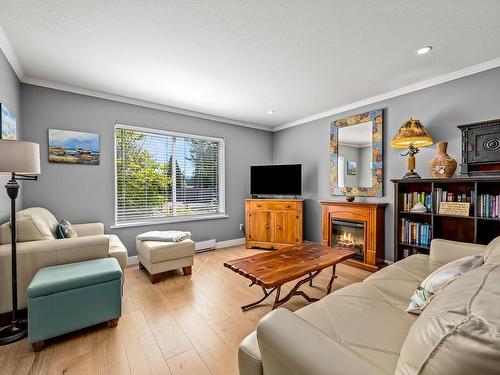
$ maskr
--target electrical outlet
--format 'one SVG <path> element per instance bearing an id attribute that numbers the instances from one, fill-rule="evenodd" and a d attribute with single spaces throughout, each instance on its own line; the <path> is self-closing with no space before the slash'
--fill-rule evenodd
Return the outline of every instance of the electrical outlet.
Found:
<path id="1" fill-rule="evenodd" d="M 240 231 L 244 231 L 244 224 L 240 224 L 239 227 L 239 229 Z"/>

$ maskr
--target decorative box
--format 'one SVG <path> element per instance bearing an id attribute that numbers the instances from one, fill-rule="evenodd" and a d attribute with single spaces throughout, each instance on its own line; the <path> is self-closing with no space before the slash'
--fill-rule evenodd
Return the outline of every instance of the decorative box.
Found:
<path id="1" fill-rule="evenodd" d="M 462 148 L 461 169 L 461 175 L 465 176 L 494 175 L 500 175 L 500 119 L 487 121 L 457 126 L 461 131 Z"/>

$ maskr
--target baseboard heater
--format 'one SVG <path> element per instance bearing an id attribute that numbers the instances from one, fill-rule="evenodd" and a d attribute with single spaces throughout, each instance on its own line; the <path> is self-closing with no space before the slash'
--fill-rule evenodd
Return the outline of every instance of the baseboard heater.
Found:
<path id="1" fill-rule="evenodd" d="M 199 241 L 195 242 L 195 251 L 196 253 L 203 252 L 207 251 L 214 250 L 216 245 L 216 240 L 214 239 L 209 239 L 211 240 Z"/>

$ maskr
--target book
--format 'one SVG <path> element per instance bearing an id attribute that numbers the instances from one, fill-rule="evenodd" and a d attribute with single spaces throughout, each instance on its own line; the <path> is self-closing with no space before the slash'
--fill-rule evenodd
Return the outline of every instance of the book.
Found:
<path id="1" fill-rule="evenodd" d="M 426 212 L 432 212 L 432 194 L 425 192 L 414 192 L 412 193 L 402 193 L 402 199 L 403 203 L 402 205 L 403 211 L 410 212 L 413 207 L 418 203 L 423 204 L 426 209 Z"/>
<path id="2" fill-rule="evenodd" d="M 424 247 L 428 247 L 432 239 L 431 225 L 427 223 L 424 223 L 407 219 L 408 218 L 401 218 L 400 221 L 401 225 L 400 234 L 400 242 L 406 244 L 415 245 Z"/>
<path id="3" fill-rule="evenodd" d="M 480 194 L 478 201 L 478 207 L 477 216 L 485 218 L 500 218 L 500 195 L 484 194 Z"/>

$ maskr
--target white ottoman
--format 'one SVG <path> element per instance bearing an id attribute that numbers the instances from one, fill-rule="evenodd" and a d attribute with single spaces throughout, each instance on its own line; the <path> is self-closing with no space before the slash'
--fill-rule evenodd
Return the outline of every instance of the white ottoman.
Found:
<path id="1" fill-rule="evenodd" d="M 146 241 L 136 240 L 136 247 L 138 254 L 139 266 L 142 270 L 144 268 L 149 272 L 152 284 L 159 282 L 161 273 L 175 269 L 182 268 L 185 275 L 190 275 L 192 271 L 192 266 L 194 261 L 195 245 L 191 239 L 188 239 L 178 242 Z"/>

